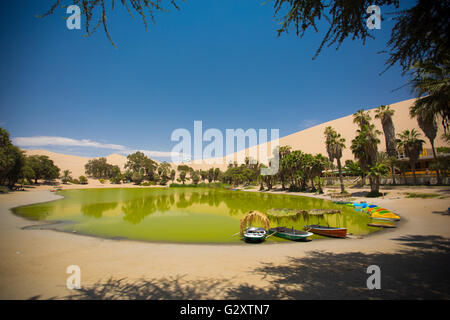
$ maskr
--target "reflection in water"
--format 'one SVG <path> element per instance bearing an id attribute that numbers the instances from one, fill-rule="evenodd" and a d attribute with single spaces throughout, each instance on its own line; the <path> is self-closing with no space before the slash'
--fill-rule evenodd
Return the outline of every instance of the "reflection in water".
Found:
<path id="1" fill-rule="evenodd" d="M 109 202 L 107 203 L 100 203 L 86 204 L 81 206 L 81 211 L 87 216 L 97 218 L 101 218 L 104 212 L 109 210 L 113 210 L 118 206 L 118 202 Z"/>
<path id="2" fill-rule="evenodd" d="M 126 200 L 122 206 L 122 210 L 124 214 L 123 220 L 129 222 L 133 224 L 137 224 L 141 222 L 147 216 L 155 212 L 158 208 L 158 202 L 156 197 L 152 196 L 150 196 L 139 199 Z"/>
<path id="3" fill-rule="evenodd" d="M 303 214 L 292 217 L 271 217 L 271 227 L 282 226 L 303 230 L 305 224 L 318 224 L 348 228 L 348 233 L 365 234 L 378 229 L 366 226 L 369 219 L 364 213 L 356 212 L 350 208 L 319 199 L 295 196 L 201 188 L 175 188 L 171 189 L 149 188 L 118 188 L 116 189 L 91 189 L 63 191 L 64 199 L 15 209 L 16 213 L 33 219 L 71 221 L 70 229 L 90 234 L 105 236 L 117 236 L 135 239 L 158 241 L 195 242 L 240 242 L 239 237 L 232 237 L 239 229 L 239 219 L 250 210 L 256 210 L 265 213 L 274 208 L 297 209 L 305 210 L 316 209 L 339 209 L 343 213 L 318 215 Z M 271 236 L 268 241 L 285 241 Z"/>

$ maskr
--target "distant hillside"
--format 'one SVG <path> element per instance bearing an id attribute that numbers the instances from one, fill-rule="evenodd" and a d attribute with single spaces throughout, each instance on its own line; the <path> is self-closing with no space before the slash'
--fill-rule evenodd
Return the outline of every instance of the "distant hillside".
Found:
<path id="1" fill-rule="evenodd" d="M 84 166 L 89 160 L 94 158 L 83 157 L 79 156 L 68 155 L 59 153 L 52 152 L 47 150 L 25 150 L 27 155 L 45 155 L 52 159 L 57 166 L 62 170 L 70 170 L 72 173 L 72 177 L 76 178 L 81 175 L 85 175 L 85 170 Z M 127 157 L 117 154 L 112 154 L 106 157 L 108 163 L 119 166 L 124 171 L 124 166 L 127 161 Z"/>

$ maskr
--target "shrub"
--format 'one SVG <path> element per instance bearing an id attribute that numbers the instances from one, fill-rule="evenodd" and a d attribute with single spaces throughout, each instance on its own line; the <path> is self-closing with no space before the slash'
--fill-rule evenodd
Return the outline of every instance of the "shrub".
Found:
<path id="1" fill-rule="evenodd" d="M 103 179 L 99 179 L 99 182 L 103 184 L 107 181 L 106 180 L 102 178 Z"/>
<path id="2" fill-rule="evenodd" d="M 86 177 L 84 176 L 80 176 L 78 179 L 80 184 L 88 184 L 88 181 Z"/>
<path id="3" fill-rule="evenodd" d="M 140 185 L 143 180 L 143 175 L 141 173 L 137 172 L 134 172 L 132 176 L 132 180 L 135 184 Z"/>
<path id="4" fill-rule="evenodd" d="M 8 191 L 8 188 L 1 186 L 0 187 L 0 194 L 3 194 L 8 193 L 9 189 Z"/>
<path id="5" fill-rule="evenodd" d="M 115 184 L 121 184 L 122 178 L 122 176 L 121 175 L 117 175 L 114 177 L 110 178 L 110 183 Z"/>

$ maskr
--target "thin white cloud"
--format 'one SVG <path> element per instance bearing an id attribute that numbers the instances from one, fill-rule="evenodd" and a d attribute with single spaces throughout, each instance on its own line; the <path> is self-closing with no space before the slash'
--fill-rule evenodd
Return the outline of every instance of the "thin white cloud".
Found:
<path id="1" fill-rule="evenodd" d="M 124 146 L 113 144 L 104 144 L 97 142 L 85 139 L 80 140 L 63 137 L 47 136 L 36 136 L 34 137 L 17 137 L 12 139 L 13 143 L 19 146 L 26 147 L 51 146 L 67 146 L 88 147 L 108 149 L 119 150 L 124 150 L 129 149 Z"/>
<path id="2" fill-rule="evenodd" d="M 128 155 L 140 151 L 149 157 L 170 158 L 185 157 L 185 155 L 172 152 L 149 150 L 135 150 L 122 145 L 101 143 L 86 139 L 74 139 L 65 137 L 45 136 L 36 136 L 34 137 L 17 137 L 12 139 L 13 143 L 21 147 L 47 147 L 51 146 L 68 147 L 85 147 L 107 149 L 116 150 L 119 154 Z"/>

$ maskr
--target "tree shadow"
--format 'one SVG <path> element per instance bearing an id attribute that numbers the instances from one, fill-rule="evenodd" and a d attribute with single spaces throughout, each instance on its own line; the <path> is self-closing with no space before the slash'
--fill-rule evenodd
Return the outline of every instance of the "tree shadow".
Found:
<path id="1" fill-rule="evenodd" d="M 118 299 L 135 300 L 188 300 L 211 299 L 215 296 L 228 281 L 226 280 L 216 280 L 212 279 L 200 280 L 183 280 L 184 276 L 173 277 L 154 279 L 141 279 L 130 282 L 125 278 L 119 279 L 109 278 L 108 280 L 98 282 L 91 286 L 79 289 L 73 294 L 64 298 L 74 300 L 114 300 Z"/>
<path id="2" fill-rule="evenodd" d="M 268 263 L 256 268 L 255 273 L 261 274 L 263 278 L 269 278 L 274 287 L 267 289 L 261 294 L 259 290 L 254 291 L 253 299 L 265 299 L 270 292 L 272 299 L 450 299 L 450 278 L 448 274 L 450 267 L 450 240 L 437 236 L 423 236 L 417 235 L 403 237 L 395 239 L 409 248 L 392 254 L 388 253 L 365 254 L 360 252 L 344 253 L 337 254 L 332 252 L 316 251 L 303 258 L 289 258 L 288 264 L 280 265 Z M 371 274 L 366 274 L 367 266 L 376 265 L 381 268 L 381 290 L 369 290 L 366 285 L 366 281 Z M 245 288 L 241 287 L 230 289 L 228 293 L 230 297 L 239 298 L 245 292 L 252 292 L 251 288 Z M 279 291 L 273 288 L 281 288 Z"/>
<path id="3" fill-rule="evenodd" d="M 412 235 L 393 239 L 406 247 L 394 253 L 382 253 L 366 254 L 361 252 L 337 253 L 325 251 L 313 251 L 303 258 L 290 257 L 285 264 L 264 263 L 248 273 L 261 276 L 261 285 L 256 286 L 248 283 L 233 284 L 230 279 L 185 280 L 183 276 L 168 278 L 141 279 L 130 283 L 125 279 L 110 279 L 79 290 L 74 294 L 64 298 L 73 299 L 137 299 L 171 300 L 230 299 L 265 300 L 270 299 L 450 299 L 450 278 L 448 274 L 450 267 L 450 239 L 437 236 Z M 366 268 L 371 265 L 378 265 L 381 271 L 381 289 L 369 290 L 366 283 L 370 275 Z"/>

